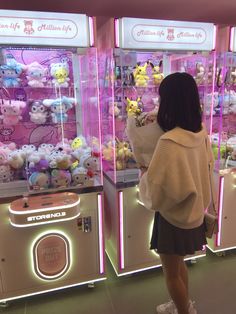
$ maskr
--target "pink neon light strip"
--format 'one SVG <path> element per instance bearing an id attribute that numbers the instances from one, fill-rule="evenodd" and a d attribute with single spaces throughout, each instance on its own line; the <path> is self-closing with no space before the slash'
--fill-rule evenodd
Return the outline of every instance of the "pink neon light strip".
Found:
<path id="1" fill-rule="evenodd" d="M 124 269 L 124 233 L 124 227 L 123 218 L 124 220 L 123 213 L 123 192 L 121 191 L 118 192 L 119 200 L 119 249 L 120 255 L 119 253 L 120 259 L 120 269 Z"/>
<path id="2" fill-rule="evenodd" d="M 230 51 L 233 51 L 234 41 L 234 34 L 235 30 L 234 27 L 231 27 L 230 32 L 230 43 L 229 47 Z"/>
<path id="3" fill-rule="evenodd" d="M 119 19 L 114 19 L 114 23 L 115 35 L 115 47 L 119 48 Z"/>
<path id="4" fill-rule="evenodd" d="M 101 112 L 100 95 L 99 83 L 98 76 L 98 55 L 97 50 L 96 48 L 95 55 L 96 63 L 97 67 L 96 68 L 96 78 L 97 92 L 97 96 L 98 102 L 97 100 L 98 110 L 99 130 L 99 148 L 101 153 L 100 160 L 100 165 L 101 169 L 100 174 L 101 185 L 103 185 L 103 171 L 102 154 L 102 145 L 101 122 Z"/>
<path id="5" fill-rule="evenodd" d="M 94 46 L 94 22 L 93 17 L 89 17 L 89 25 L 90 41 L 90 46 Z"/>
<path id="6" fill-rule="evenodd" d="M 219 192 L 219 198 L 218 215 L 218 231 L 216 239 L 216 246 L 220 246 L 221 244 L 222 227 L 222 223 L 223 207 L 223 203 L 224 185 L 224 177 L 222 176 L 220 177 Z"/>
<path id="7" fill-rule="evenodd" d="M 213 79 L 212 86 L 212 95 L 214 95 L 214 89 L 215 87 L 214 80 L 216 72 L 216 53 L 214 50 L 213 55 L 213 72 L 212 81 Z M 213 119 L 214 102 L 214 100 L 213 96 L 211 102 L 211 106 L 210 123 L 210 142 L 212 138 Z"/>
<path id="8" fill-rule="evenodd" d="M 113 155 L 114 179 L 115 183 L 117 182 L 116 171 L 116 157 L 115 140 L 115 136 L 116 138 L 115 131 L 115 121 L 114 104 L 115 97 L 114 86 L 114 68 L 115 67 L 111 66 L 111 78 L 112 82 L 111 86 L 112 100 L 113 104 L 112 105 L 112 135 L 113 141 L 112 145 L 113 149 Z M 112 48 L 111 50 L 111 55 L 110 57 L 112 61 L 113 66 L 114 65 L 113 54 Z"/>
<path id="9" fill-rule="evenodd" d="M 99 249 L 100 267 L 100 274 L 103 274 L 104 272 L 105 267 L 104 266 L 104 259 L 105 261 L 104 254 L 104 246 L 103 229 L 103 213 L 102 202 L 102 198 L 101 194 L 98 194 L 97 199 L 98 197 L 97 203 L 98 201 L 98 218 L 99 236 Z"/>

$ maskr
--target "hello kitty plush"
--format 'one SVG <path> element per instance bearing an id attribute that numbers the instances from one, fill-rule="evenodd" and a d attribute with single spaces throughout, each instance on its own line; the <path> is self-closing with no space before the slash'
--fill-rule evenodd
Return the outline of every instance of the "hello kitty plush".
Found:
<path id="1" fill-rule="evenodd" d="M 4 101 L 0 108 L 1 114 L 0 119 L 3 120 L 3 124 L 6 125 L 14 125 L 18 124 L 21 119 L 22 121 L 22 112 L 26 105 L 26 103 L 22 101 L 12 100 L 14 101 L 5 100 Z"/>
<path id="2" fill-rule="evenodd" d="M 42 101 L 38 100 L 32 100 L 30 102 L 29 100 L 30 111 L 31 109 L 30 113 L 29 111 L 30 119 L 33 123 L 38 124 L 45 124 L 47 120 L 48 114 L 48 112 L 45 106 L 44 106 Z"/>
<path id="3" fill-rule="evenodd" d="M 51 110 L 51 112 L 52 122 L 55 123 L 67 122 L 68 118 L 68 116 L 67 111 L 72 108 L 74 103 L 75 103 L 75 99 L 64 96 L 62 98 L 52 99 L 45 99 L 43 102 L 43 104 Z"/>
<path id="4" fill-rule="evenodd" d="M 46 82 L 46 78 L 45 76 L 47 73 L 47 69 L 37 62 L 36 61 L 26 66 L 26 77 L 28 81 L 28 85 L 31 87 L 40 88 L 40 87 L 44 87 L 44 83 Z"/>

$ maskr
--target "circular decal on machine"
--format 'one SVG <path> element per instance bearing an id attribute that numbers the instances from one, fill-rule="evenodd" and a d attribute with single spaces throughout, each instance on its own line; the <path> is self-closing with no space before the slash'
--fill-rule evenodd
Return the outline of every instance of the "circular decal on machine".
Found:
<path id="1" fill-rule="evenodd" d="M 71 263 L 70 248 L 70 244 L 67 238 L 63 235 L 59 233 L 49 233 L 37 239 L 33 247 L 33 258 L 34 270 L 38 277 L 48 280 L 52 280 L 60 278 L 67 273 L 70 267 Z"/>

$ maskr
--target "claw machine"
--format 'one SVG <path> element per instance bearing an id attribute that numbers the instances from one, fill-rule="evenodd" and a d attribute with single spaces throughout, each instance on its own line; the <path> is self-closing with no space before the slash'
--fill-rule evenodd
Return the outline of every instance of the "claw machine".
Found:
<path id="1" fill-rule="evenodd" d="M 121 18 L 114 21 L 100 22 L 98 29 L 99 69 L 100 93 L 102 116 L 102 148 L 104 179 L 105 205 L 106 252 L 118 276 L 160 266 L 160 260 L 156 253 L 150 250 L 150 239 L 153 223 L 154 213 L 145 209 L 138 197 L 139 170 L 134 158 L 133 153 L 126 134 L 126 128 L 127 118 L 131 115 L 138 115 L 149 111 L 158 112 L 158 88 L 163 78 L 170 73 L 178 71 L 185 71 L 193 75 L 197 83 L 204 112 L 204 119 L 209 133 L 211 128 L 211 108 L 213 104 L 213 99 L 215 54 L 213 50 L 215 45 L 215 25 L 208 23 L 203 23 L 151 20 L 131 18 Z M 109 40 L 113 33 L 108 36 L 110 30 L 115 28 L 113 42 Z M 206 255 L 204 250 L 197 253 L 194 258 Z"/>
<path id="2" fill-rule="evenodd" d="M 213 121 L 211 141 L 216 162 L 215 177 L 215 181 L 218 188 L 218 199 L 217 206 L 219 221 L 218 233 L 208 242 L 208 248 L 214 252 L 220 252 L 236 248 L 236 241 L 233 233 L 235 229 L 236 217 L 235 209 L 236 191 L 236 103 L 236 45 L 235 47 L 236 38 L 235 27 L 224 27 L 221 31 L 222 48 L 217 52 L 216 67 L 216 82 L 215 93 L 218 97 L 219 101 L 218 105 L 213 109 Z"/>
<path id="3" fill-rule="evenodd" d="M 98 94 L 97 63 L 97 51 L 94 47 L 93 26 L 93 19 L 81 14 L 67 14 L 61 13 L 12 11 L 0 10 L 0 173 L 0 303 L 14 299 L 105 279 L 103 231 L 103 189 L 101 159 L 100 115 Z"/>

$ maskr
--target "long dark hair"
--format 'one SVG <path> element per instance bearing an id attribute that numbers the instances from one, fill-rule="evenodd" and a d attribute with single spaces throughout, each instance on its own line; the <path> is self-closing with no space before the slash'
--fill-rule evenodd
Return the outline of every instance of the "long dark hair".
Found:
<path id="1" fill-rule="evenodd" d="M 160 100 L 160 104 L 158 113 L 157 117 L 157 121 L 161 128 L 165 131 L 171 130 L 176 127 L 179 127 L 189 131 L 196 132 L 201 131 L 202 116 L 199 96 L 198 89 L 196 83 L 194 79 L 190 74 L 186 73 L 182 73 L 176 72 L 165 77 L 165 78 L 161 83 L 159 89 Z"/>

